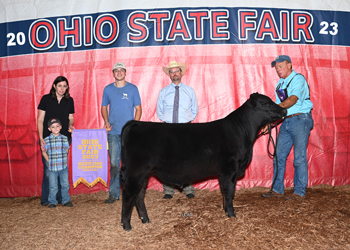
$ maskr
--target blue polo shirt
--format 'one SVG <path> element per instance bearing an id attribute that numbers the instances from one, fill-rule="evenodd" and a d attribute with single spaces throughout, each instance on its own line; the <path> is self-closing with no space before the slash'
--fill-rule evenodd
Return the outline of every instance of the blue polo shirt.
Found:
<path id="1" fill-rule="evenodd" d="M 299 75 L 293 70 L 291 74 L 285 79 L 281 78 L 277 84 L 278 87 L 279 85 L 279 89 L 284 89 L 288 86 L 287 90 L 288 96 L 289 97 L 293 95 L 297 96 L 298 97 L 298 101 L 291 107 L 287 109 L 287 115 L 290 115 L 298 113 L 309 113 L 313 107 L 313 104 L 310 99 L 310 93 L 308 84 L 306 80 L 303 75 L 299 74 Z M 281 102 L 275 90 L 276 102 L 276 104 L 280 104 Z"/>

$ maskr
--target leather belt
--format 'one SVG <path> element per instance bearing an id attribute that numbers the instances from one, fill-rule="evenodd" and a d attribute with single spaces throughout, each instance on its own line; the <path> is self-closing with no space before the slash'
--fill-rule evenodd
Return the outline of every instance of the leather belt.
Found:
<path id="1" fill-rule="evenodd" d="M 188 121 L 190 122 L 186 122 L 188 123 L 192 123 L 192 121 Z M 166 123 L 168 122 L 164 122 L 162 123 Z"/>
<path id="2" fill-rule="evenodd" d="M 289 118 L 300 115 L 301 114 L 305 114 L 303 113 L 295 113 L 297 114 L 293 114 L 285 117 L 285 118 Z"/>

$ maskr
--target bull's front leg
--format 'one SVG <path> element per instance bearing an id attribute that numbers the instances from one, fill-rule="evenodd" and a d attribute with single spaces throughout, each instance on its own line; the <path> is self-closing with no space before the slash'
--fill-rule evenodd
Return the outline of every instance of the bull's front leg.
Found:
<path id="1" fill-rule="evenodd" d="M 229 218 L 234 217 L 236 217 L 235 212 L 234 214 L 233 200 L 235 192 L 236 183 L 237 179 L 237 175 L 235 173 L 234 176 L 219 176 L 219 182 L 220 186 L 223 196 L 223 207 L 226 214 Z"/>

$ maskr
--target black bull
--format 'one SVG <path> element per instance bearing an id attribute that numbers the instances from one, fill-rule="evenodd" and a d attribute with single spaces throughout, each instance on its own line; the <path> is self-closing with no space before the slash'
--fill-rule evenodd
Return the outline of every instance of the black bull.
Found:
<path id="1" fill-rule="evenodd" d="M 150 174 L 154 174 L 162 180 L 182 187 L 194 181 L 211 176 L 217 176 L 223 196 L 223 207 L 228 217 L 235 216 L 232 201 L 234 197 L 237 178 L 244 175 L 246 167 L 251 160 L 254 142 L 260 129 L 268 123 L 282 118 L 286 115 L 287 111 L 274 103 L 269 97 L 254 92 L 243 105 L 223 119 L 207 123 L 181 124 L 170 124 L 134 121 L 128 122 L 124 127 L 122 133 L 122 159 L 121 178 L 123 187 L 122 198 L 122 212 L 121 223 L 125 230 L 131 230 L 130 220 L 133 208 L 135 204 L 142 223 L 148 223 L 149 221 L 144 201 L 145 194 Z"/>

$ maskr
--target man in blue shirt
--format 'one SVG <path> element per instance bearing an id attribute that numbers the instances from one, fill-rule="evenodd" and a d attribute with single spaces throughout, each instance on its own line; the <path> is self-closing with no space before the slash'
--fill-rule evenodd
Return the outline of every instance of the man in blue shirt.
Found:
<path id="1" fill-rule="evenodd" d="M 190 87 L 186 85 L 181 82 L 182 76 L 186 74 L 187 66 L 184 62 L 179 64 L 175 61 L 170 61 L 169 67 L 165 66 L 163 67 L 163 71 L 169 76 L 172 82 L 171 84 L 163 88 L 159 93 L 157 104 L 157 115 L 160 120 L 166 123 L 189 123 L 194 120 L 198 113 L 198 105 L 196 96 L 194 90 Z M 164 199 L 171 199 L 175 193 L 174 186 L 167 184 L 163 183 L 164 193 L 165 194 Z M 193 198 L 195 193 L 195 189 L 192 185 L 188 185 L 183 188 L 185 195 L 189 198 Z"/>
<path id="2" fill-rule="evenodd" d="M 108 139 L 110 163 L 110 177 L 109 198 L 104 202 L 110 204 L 111 204 L 118 200 L 120 195 L 120 183 L 119 176 L 121 156 L 121 131 L 126 122 L 130 120 L 140 120 L 142 113 L 141 102 L 138 88 L 125 80 L 126 72 L 126 66 L 122 63 L 119 62 L 114 65 L 112 72 L 115 79 L 115 82 L 108 85 L 104 88 L 102 102 L 101 113 L 105 123 L 104 127 L 108 130 Z M 106 108 L 109 104 L 109 110 Z"/>
<path id="3" fill-rule="evenodd" d="M 305 198 L 308 181 L 307 152 L 307 148 L 309 136 L 314 122 L 311 113 L 313 105 L 310 99 L 310 93 L 309 86 L 303 75 L 297 73 L 292 69 L 292 65 L 290 57 L 286 55 L 279 55 L 270 65 L 275 68 L 276 72 L 280 78 L 275 92 L 276 98 L 276 103 L 282 107 L 287 109 L 288 113 L 281 126 L 277 140 L 276 156 L 273 161 L 274 171 L 273 180 L 276 178 L 271 191 L 261 195 L 266 198 L 275 197 L 283 197 L 284 193 L 284 178 L 287 158 L 293 145 L 294 145 L 294 183 L 293 194 L 285 200 Z M 267 131 L 266 128 L 262 131 Z"/>

